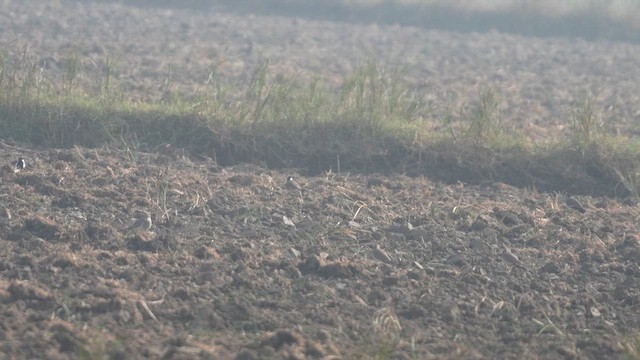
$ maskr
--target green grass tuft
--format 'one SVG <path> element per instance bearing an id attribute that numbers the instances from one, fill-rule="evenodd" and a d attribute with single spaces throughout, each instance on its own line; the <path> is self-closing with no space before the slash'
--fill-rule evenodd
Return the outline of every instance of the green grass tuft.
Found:
<path id="1" fill-rule="evenodd" d="M 195 93 L 186 94 L 175 86 L 173 68 L 168 68 L 161 99 L 136 99 L 120 87 L 114 74 L 118 66 L 118 56 L 108 53 L 102 62 L 103 70 L 86 82 L 78 52 L 69 53 L 65 72 L 58 78 L 46 78 L 36 65 L 32 63 L 26 49 L 12 53 L 0 53 L 0 131 L 6 139 L 48 147 L 99 146 L 114 144 L 142 150 L 150 150 L 167 143 L 216 159 L 222 166 L 243 162 L 255 162 L 271 167 L 304 167 L 312 173 L 324 171 L 399 172 L 411 175 L 427 174 L 433 178 L 451 182 L 462 181 L 473 183 L 497 181 L 544 190 L 608 196 L 638 196 L 640 148 L 638 141 L 614 136 L 607 132 L 592 99 L 586 98 L 577 104 L 570 119 L 571 131 L 569 138 L 535 145 L 523 134 L 511 129 L 501 118 L 502 96 L 491 87 L 480 88 L 476 102 L 471 101 L 469 111 L 455 111 L 439 120 L 434 118 L 426 95 L 403 86 L 400 71 L 383 67 L 373 61 L 360 66 L 337 87 L 317 78 L 307 81 L 281 74 L 273 75 L 266 63 L 256 68 L 249 83 L 244 87 L 230 85 L 217 75 L 217 64 L 212 64 L 208 78 Z"/>

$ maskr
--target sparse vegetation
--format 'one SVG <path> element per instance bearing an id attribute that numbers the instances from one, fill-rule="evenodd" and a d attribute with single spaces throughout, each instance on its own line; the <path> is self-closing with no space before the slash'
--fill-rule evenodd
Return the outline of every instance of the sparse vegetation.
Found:
<path id="1" fill-rule="evenodd" d="M 15 358 L 68 357 L 91 359 L 134 357 L 247 359 L 311 358 L 405 359 L 638 357 L 636 260 L 640 250 L 637 233 L 638 147 L 631 84 L 614 75 L 624 66 L 635 65 L 636 45 L 527 39 L 497 32 L 469 35 L 395 25 L 317 22 L 308 19 L 236 14 L 196 14 L 181 8 L 135 7 L 90 1 L 80 5 L 81 15 L 62 19 L 45 28 L 65 43 L 45 44 L 58 51 L 50 56 L 10 43 L 0 57 L 0 145 L 6 156 L 0 174 L 0 245 L 0 299 L 3 309 L 1 352 Z M 96 36 L 84 44 L 75 24 L 96 15 L 107 25 L 141 37 L 112 42 Z M 66 4 L 7 3 L 8 13 L 40 14 L 50 9 L 69 10 Z M 7 162 L 21 156 L 29 165 L 20 171 Z M 359 55 L 373 60 L 355 65 L 348 62 Z M 225 44 L 203 45 L 209 39 L 224 39 Z M 335 51 L 326 44 L 339 38 Z M 299 185 L 284 182 L 291 174 Z"/>
<path id="2" fill-rule="evenodd" d="M 113 75 L 117 57 L 106 53 L 102 75 L 94 80 L 102 85 L 81 87 L 73 82 L 80 74 L 80 61 L 76 52 L 69 53 L 66 75 L 59 85 L 55 79 L 43 79 L 25 50 L 10 55 L 6 53 L 0 58 L 0 124 L 6 137 L 19 141 L 56 147 L 93 146 L 116 143 L 133 150 L 154 148 L 162 144 L 172 144 L 196 154 L 212 157 L 223 165 L 249 161 L 276 167 L 307 167 L 313 172 L 331 169 L 335 171 L 393 171 L 411 173 L 441 173 L 443 180 L 475 182 L 490 180 L 550 190 L 622 196 L 637 195 L 637 179 L 640 148 L 635 140 L 616 138 L 605 131 L 602 118 L 591 99 L 585 98 L 575 106 L 570 124 L 572 131 L 569 139 L 559 139 L 554 143 L 535 144 L 503 123 L 501 117 L 501 95 L 491 88 L 481 88 L 475 103 L 440 120 L 434 119 L 422 93 L 403 86 L 398 72 L 371 61 L 358 68 L 336 89 L 318 78 L 308 82 L 285 75 L 272 74 L 266 64 L 258 66 L 246 88 L 232 86 L 217 77 L 215 67 L 197 94 L 183 94 L 174 85 L 170 68 L 164 81 L 165 95 L 160 100 L 132 101 L 115 82 Z M 432 130 L 434 122 L 442 122 L 441 131 Z M 438 170 L 443 167 L 451 170 L 444 174 Z"/>

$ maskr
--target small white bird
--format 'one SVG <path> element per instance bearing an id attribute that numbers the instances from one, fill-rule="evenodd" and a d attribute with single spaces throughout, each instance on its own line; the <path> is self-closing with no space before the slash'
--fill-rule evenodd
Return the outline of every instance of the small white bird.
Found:
<path id="1" fill-rule="evenodd" d="M 136 219 L 134 223 L 127 229 L 135 232 L 144 231 L 149 231 L 153 225 L 151 217 L 149 213 L 142 211 L 136 211 Z"/>

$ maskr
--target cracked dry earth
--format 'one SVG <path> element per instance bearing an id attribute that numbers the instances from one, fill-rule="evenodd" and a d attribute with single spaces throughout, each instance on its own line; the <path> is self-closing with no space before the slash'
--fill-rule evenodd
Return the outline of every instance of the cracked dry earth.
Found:
<path id="1" fill-rule="evenodd" d="M 624 356 L 622 340 L 640 326 L 638 211 L 635 204 L 615 199 L 580 197 L 585 213 L 567 207 L 562 196 L 515 188 L 498 183 L 470 186 L 431 182 L 428 178 L 328 173 L 312 177 L 246 165 L 222 168 L 207 160 L 190 158 L 168 146 L 149 153 L 86 149 L 35 151 L 4 144 L 0 150 L 0 159 L 26 158 L 27 168 L 15 174 L 5 165 L 0 188 L 0 350 L 1 358 L 185 358 L 245 359 L 432 358 L 620 358 Z M 129 229 L 139 211 L 149 212 L 154 224 L 149 231 Z M 288 174 L 294 174 L 303 191 L 284 186 Z"/>

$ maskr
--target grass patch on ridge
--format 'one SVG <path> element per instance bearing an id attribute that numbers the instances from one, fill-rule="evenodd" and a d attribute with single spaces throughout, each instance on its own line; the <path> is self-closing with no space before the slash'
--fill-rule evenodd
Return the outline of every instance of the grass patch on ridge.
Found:
<path id="1" fill-rule="evenodd" d="M 233 86 L 221 80 L 213 67 L 208 80 L 197 93 L 185 94 L 174 88 L 170 73 L 164 81 L 165 91 L 161 99 L 132 100 L 130 94 L 120 88 L 113 74 L 117 61 L 107 56 L 102 74 L 90 80 L 91 86 L 79 85 L 77 79 L 82 73 L 77 55 L 69 54 L 66 71 L 57 79 L 46 79 L 28 57 L 5 53 L 0 58 L 0 132 L 4 138 L 46 147 L 56 147 L 116 145 L 150 151 L 164 144 L 172 144 L 196 154 L 212 157 L 223 166 L 249 161 L 274 168 L 299 167 L 317 173 L 322 171 L 397 172 L 413 175 L 425 175 L 448 182 L 462 181 L 470 183 L 497 181 L 549 191 L 626 197 L 638 195 L 640 147 L 637 141 L 608 134 L 588 97 L 574 108 L 570 138 L 543 144 L 534 144 L 522 134 L 507 130 L 500 113 L 502 97 L 490 88 L 480 89 L 476 100 L 466 115 L 435 118 L 423 94 L 403 86 L 397 71 L 386 69 L 372 61 L 360 66 L 336 88 L 319 78 L 308 81 L 270 73 L 266 64 L 257 68 L 246 86 Z"/>

